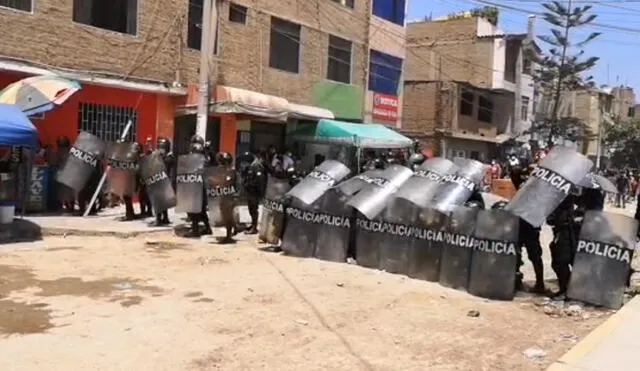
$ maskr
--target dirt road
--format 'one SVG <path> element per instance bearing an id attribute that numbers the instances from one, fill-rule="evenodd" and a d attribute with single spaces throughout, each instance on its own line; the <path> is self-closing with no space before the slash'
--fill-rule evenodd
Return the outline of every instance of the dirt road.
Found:
<path id="1" fill-rule="evenodd" d="M 491 302 L 430 283 L 349 265 L 286 257 L 258 250 L 257 244 L 246 242 L 230 247 L 165 237 L 120 240 L 113 238 L 51 238 L 39 242 L 12 246 L 0 253 L 0 370 L 174 370 L 542 370 L 605 319 L 607 314 L 593 310 L 582 316 L 551 318 L 530 298 L 521 298 L 513 302 Z M 548 352 L 543 361 L 528 360 L 522 352 L 534 346 Z M 469 311 L 479 311 L 479 317 L 468 316 Z"/>

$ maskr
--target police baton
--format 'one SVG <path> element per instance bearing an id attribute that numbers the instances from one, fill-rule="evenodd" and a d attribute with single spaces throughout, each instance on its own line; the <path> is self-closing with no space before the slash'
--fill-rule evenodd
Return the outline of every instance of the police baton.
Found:
<path id="1" fill-rule="evenodd" d="M 89 204 L 84 213 L 83 216 L 84 217 L 88 216 L 97 198 L 103 187 L 111 167 L 112 166 L 108 165 L 107 166 L 99 183 L 91 199 Z M 120 140 L 121 142 L 125 140 L 128 134 L 133 123 L 133 120 L 130 118 L 127 123 L 122 134 L 121 135 Z"/>

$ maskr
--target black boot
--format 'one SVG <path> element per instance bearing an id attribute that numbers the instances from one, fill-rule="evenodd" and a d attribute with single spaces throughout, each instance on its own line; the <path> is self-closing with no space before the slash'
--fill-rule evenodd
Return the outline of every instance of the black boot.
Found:
<path id="1" fill-rule="evenodd" d="M 541 261 L 534 264 L 535 280 L 535 284 L 533 288 L 532 292 L 539 294 L 543 294 L 546 293 L 546 289 L 544 281 L 544 268 L 542 262 L 543 261 Z"/>
<path id="2" fill-rule="evenodd" d="M 201 218 L 205 228 L 203 232 L 202 231 L 202 235 L 211 235 L 213 234 L 208 217 L 205 211 L 202 213 L 201 214 Z"/>
<path id="3" fill-rule="evenodd" d="M 553 300 L 565 300 L 571 273 L 570 268 L 567 266 L 561 267 L 556 270 L 558 281 L 559 290 L 553 295 Z"/>

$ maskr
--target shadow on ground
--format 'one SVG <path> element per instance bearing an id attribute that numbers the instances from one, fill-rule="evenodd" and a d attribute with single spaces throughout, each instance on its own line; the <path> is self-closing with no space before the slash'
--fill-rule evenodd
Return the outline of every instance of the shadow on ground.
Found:
<path id="1" fill-rule="evenodd" d="M 37 224 L 25 219 L 16 219 L 10 224 L 0 225 L 0 244 L 7 244 L 19 242 L 29 242 L 42 240 L 42 232 L 41 227 Z"/>

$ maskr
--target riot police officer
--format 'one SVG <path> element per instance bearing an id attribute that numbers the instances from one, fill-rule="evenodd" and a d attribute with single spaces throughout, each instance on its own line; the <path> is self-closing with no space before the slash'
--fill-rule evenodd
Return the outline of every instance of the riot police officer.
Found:
<path id="1" fill-rule="evenodd" d="M 563 200 L 547 219 L 547 223 L 552 227 L 553 233 L 553 239 L 549 246 L 552 260 L 551 265 L 557 277 L 559 289 L 553 296 L 559 300 L 564 299 L 568 286 L 571 274 L 571 267 L 576 250 L 580 227 L 576 204 L 578 188 L 573 188 L 572 193 Z"/>
<path id="2" fill-rule="evenodd" d="M 176 162 L 174 154 L 171 151 L 171 144 L 169 140 L 163 137 L 159 137 L 156 146 L 157 150 L 162 157 L 164 162 L 168 177 L 172 180 L 172 183 L 174 183 L 175 177 L 175 170 Z M 168 215 L 168 210 L 165 210 L 156 215 L 156 225 L 166 225 L 171 224 Z"/>
<path id="3" fill-rule="evenodd" d="M 138 170 L 136 174 L 136 182 L 138 186 L 138 197 L 140 205 L 140 216 L 143 218 L 152 216 L 152 207 L 150 199 L 147 191 L 147 187 L 143 180 L 141 176 L 140 170 Z M 143 153 L 140 154 L 140 160 L 145 156 L 151 155 L 153 151 L 153 145 L 149 137 L 144 146 L 140 146 Z"/>
<path id="4" fill-rule="evenodd" d="M 123 201 L 125 205 L 125 221 L 130 221 L 135 219 L 135 214 L 133 206 L 133 199 L 131 195 L 123 195 Z M 142 152 L 142 146 L 138 143 L 133 143 L 133 149 L 134 155 L 136 159 L 139 159 Z M 140 201 L 141 213 L 142 216 L 142 201 Z M 139 183 L 136 178 L 136 189 Z M 137 173 L 136 176 L 137 178 Z"/>
<path id="5" fill-rule="evenodd" d="M 191 224 L 191 229 L 189 233 L 187 233 L 186 237 L 199 237 L 202 235 L 211 235 L 212 231 L 207 213 L 207 205 L 206 186 L 203 182 L 202 210 L 198 213 L 186 213 Z M 205 149 L 203 143 L 200 141 L 196 140 L 191 142 L 189 149 L 190 153 L 205 154 Z M 204 224 L 204 230 L 201 232 L 199 228 L 200 221 Z"/>
<path id="6" fill-rule="evenodd" d="M 80 215 L 83 215 L 94 193 L 100 184 L 100 181 L 104 170 L 103 167 L 103 158 L 98 158 L 97 166 L 93 170 L 86 184 L 78 193 L 78 203 L 80 211 Z M 100 209 L 103 204 L 103 196 L 102 190 L 100 190 L 97 198 L 90 210 L 89 215 L 95 215 Z"/>
<path id="7" fill-rule="evenodd" d="M 413 145 L 412 153 L 409 158 L 408 160 L 409 166 L 411 169 L 415 171 L 417 167 L 418 167 L 427 160 L 426 159 L 426 158 L 423 154 L 420 147 L 420 143 L 418 140 L 414 140 Z"/>
<path id="8" fill-rule="evenodd" d="M 257 234 L 257 229 L 259 212 L 259 205 L 264 195 L 267 177 L 265 165 L 266 155 L 265 151 L 260 151 L 257 156 L 253 156 L 253 160 L 242 175 L 243 187 L 247 197 L 247 204 L 250 216 L 251 216 L 251 226 L 244 232 L 247 234 Z"/>
<path id="9" fill-rule="evenodd" d="M 222 198 L 220 207 L 225 229 L 226 229 L 226 235 L 222 242 L 231 242 L 233 241 L 232 237 L 236 234 L 238 221 L 236 218 L 236 213 L 235 204 L 237 195 L 230 197 Z M 233 156 L 227 152 L 222 152 L 218 154 L 218 162 L 220 166 L 224 166 L 229 170 L 226 174 L 233 179 L 229 179 L 229 183 L 235 187 L 237 186 L 235 169 L 233 167 Z"/>
<path id="10" fill-rule="evenodd" d="M 535 275 L 535 283 L 533 292 L 542 294 L 546 292 L 544 280 L 544 268 L 542 258 L 542 248 L 540 242 L 540 233 L 541 229 L 534 227 L 529 223 L 520 218 L 519 229 L 519 247 L 525 246 L 527 252 L 527 256 L 533 266 Z M 510 177 L 515 189 L 519 189 L 526 181 L 535 166 L 526 166 L 526 159 L 514 159 L 511 160 Z M 520 267 L 524 264 L 522 260 L 520 251 L 518 251 L 518 270 L 516 276 L 516 289 L 521 290 L 522 288 L 523 275 L 520 271 Z"/>
<path id="11" fill-rule="evenodd" d="M 56 183 L 58 201 L 63 210 L 69 212 L 74 212 L 75 197 L 73 189 L 61 183 Z M 56 165 L 59 171 L 60 170 L 68 157 L 71 146 L 69 138 L 65 136 L 61 136 L 56 140 L 57 152 L 57 161 Z"/>

